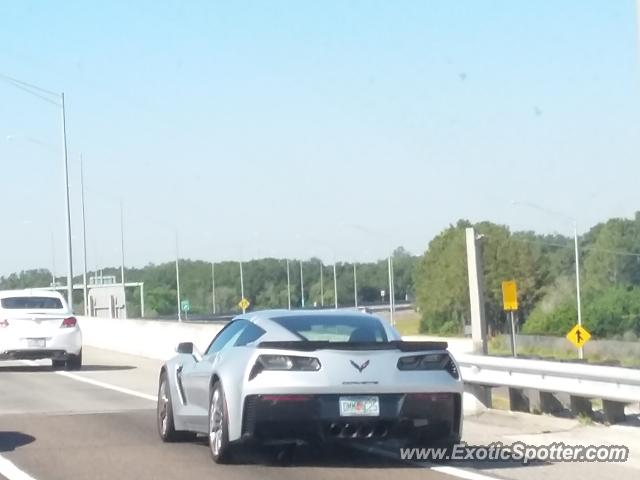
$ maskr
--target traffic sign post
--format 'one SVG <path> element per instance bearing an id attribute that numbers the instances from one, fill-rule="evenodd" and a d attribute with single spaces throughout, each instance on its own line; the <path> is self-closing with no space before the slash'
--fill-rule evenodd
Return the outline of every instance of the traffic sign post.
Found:
<path id="1" fill-rule="evenodd" d="M 581 324 L 577 324 L 567 333 L 566 338 L 578 349 L 582 349 L 585 344 L 591 339 L 591 335 Z"/>
<path id="2" fill-rule="evenodd" d="M 185 319 L 188 319 L 188 314 L 191 309 L 191 304 L 189 299 L 183 299 L 181 302 L 181 309 L 185 314 Z"/>
<path id="3" fill-rule="evenodd" d="M 247 308 L 249 308 L 250 304 L 249 300 L 243 297 L 238 304 L 238 305 L 242 310 L 243 313 L 245 313 Z"/>
<path id="4" fill-rule="evenodd" d="M 502 281 L 503 305 L 503 309 L 509 313 L 511 328 L 511 348 L 513 357 L 517 357 L 516 335 L 515 330 L 515 316 L 514 312 L 518 310 L 517 286 L 515 281 Z"/>

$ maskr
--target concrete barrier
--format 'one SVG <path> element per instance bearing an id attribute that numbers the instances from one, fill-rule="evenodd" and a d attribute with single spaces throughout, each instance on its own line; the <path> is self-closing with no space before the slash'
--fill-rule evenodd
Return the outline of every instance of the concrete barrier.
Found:
<path id="1" fill-rule="evenodd" d="M 192 341 L 199 350 L 204 352 L 211 341 L 223 325 L 219 324 L 195 324 L 164 321 L 129 319 L 128 320 L 91 317 L 77 317 L 83 334 L 83 344 L 90 346 L 125 353 L 163 360 L 170 358 L 175 354 L 175 348 L 179 342 Z"/>

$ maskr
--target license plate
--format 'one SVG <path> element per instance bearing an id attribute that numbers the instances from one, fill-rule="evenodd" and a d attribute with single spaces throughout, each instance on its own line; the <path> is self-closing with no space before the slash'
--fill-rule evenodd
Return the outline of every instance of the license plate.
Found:
<path id="1" fill-rule="evenodd" d="M 340 407 L 340 416 L 379 416 L 380 414 L 379 398 L 376 396 L 359 396 L 357 397 L 340 397 L 339 401 Z"/>
<path id="2" fill-rule="evenodd" d="M 27 346 L 31 348 L 42 348 L 46 347 L 46 340 L 42 338 L 31 338 L 27 339 Z"/>

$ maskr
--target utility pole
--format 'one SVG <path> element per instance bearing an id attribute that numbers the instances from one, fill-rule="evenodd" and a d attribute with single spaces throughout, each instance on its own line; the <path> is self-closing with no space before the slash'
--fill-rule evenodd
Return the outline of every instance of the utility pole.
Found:
<path id="1" fill-rule="evenodd" d="M 54 289 L 57 285 L 56 280 L 56 274 L 55 249 L 54 235 L 52 230 L 51 235 L 51 242 L 52 264 L 52 285 Z"/>
<path id="2" fill-rule="evenodd" d="M 470 302 L 472 339 L 474 352 L 485 355 L 488 353 L 487 334 L 487 329 L 484 304 L 484 272 L 482 260 L 480 237 L 476 236 L 474 228 L 470 227 L 466 229 L 466 238 L 467 260 Z"/>

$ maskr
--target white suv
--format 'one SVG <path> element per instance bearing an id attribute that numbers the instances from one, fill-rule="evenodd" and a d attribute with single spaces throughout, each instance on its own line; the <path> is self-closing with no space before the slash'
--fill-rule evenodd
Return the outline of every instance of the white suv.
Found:
<path id="1" fill-rule="evenodd" d="M 70 371 L 80 369 L 82 364 L 82 335 L 77 321 L 63 296 L 58 292 L 42 290 L 16 290 L 12 291 L 0 291 L 0 360 L 15 359 L 37 359 L 50 358 L 54 369 L 65 368 Z"/>

